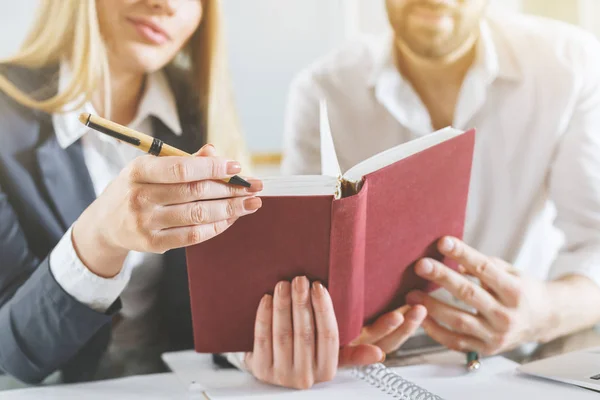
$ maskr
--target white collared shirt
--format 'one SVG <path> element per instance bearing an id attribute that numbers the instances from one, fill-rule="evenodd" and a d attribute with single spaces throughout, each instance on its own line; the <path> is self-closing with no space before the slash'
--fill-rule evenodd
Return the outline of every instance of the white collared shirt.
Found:
<path id="1" fill-rule="evenodd" d="M 485 254 L 498 257 L 512 263 L 525 274 L 542 279 L 552 279 L 571 274 L 582 274 L 600 284 L 600 46 L 595 37 L 577 28 L 555 21 L 529 16 L 489 16 L 482 24 L 476 59 L 463 83 L 456 108 L 453 126 L 459 129 L 477 128 L 474 158 L 464 237 L 465 241 Z M 297 77 L 291 90 L 286 121 L 283 172 L 287 174 L 320 174 L 320 162 L 318 109 L 320 98 L 326 99 L 338 158 L 343 171 L 381 151 L 430 133 L 432 129 L 429 113 L 408 81 L 403 78 L 394 65 L 391 35 L 357 41 L 317 62 Z"/>
<path id="2" fill-rule="evenodd" d="M 81 302 L 100 312 L 105 312 L 121 295 L 123 317 L 133 319 L 140 317 L 154 304 L 157 294 L 156 288 L 162 268 L 162 256 L 153 254 L 130 252 L 119 275 L 110 279 L 101 278 L 88 270 L 77 256 L 71 240 L 71 228 L 50 255 L 50 268 L 55 278 L 65 291 Z M 53 124 L 58 143 L 63 148 L 67 148 L 80 139 L 85 162 L 97 196 L 101 194 L 111 181 L 115 179 L 126 165 L 143 153 L 132 146 L 119 142 L 115 139 L 91 130 L 79 121 L 78 116 L 83 112 L 97 115 L 91 103 L 86 103 L 81 109 L 71 112 L 53 115 Z M 151 116 L 157 116 L 171 131 L 180 136 L 182 132 L 174 96 L 163 72 L 158 72 L 147 75 L 145 90 L 136 115 L 129 127 L 148 134 L 153 135 Z M 66 64 L 61 64 L 58 88 L 63 89 L 71 80 L 71 73 Z"/>

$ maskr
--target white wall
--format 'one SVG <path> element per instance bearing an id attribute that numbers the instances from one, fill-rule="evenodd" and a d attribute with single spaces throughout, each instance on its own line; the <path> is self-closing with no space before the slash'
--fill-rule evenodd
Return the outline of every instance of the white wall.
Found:
<path id="1" fill-rule="evenodd" d="M 0 0 L 0 29 L 0 59 L 7 57 L 17 50 L 27 31 L 30 22 L 33 18 L 33 13 L 39 0 Z"/>
<path id="2" fill-rule="evenodd" d="M 294 75 L 311 62 L 342 43 L 345 37 L 346 21 L 344 14 L 344 0 L 227 0 L 222 2 L 227 30 L 227 42 L 229 49 L 231 67 L 241 121 L 251 150 L 262 152 L 276 152 L 280 150 L 285 105 L 289 84 Z"/>
<path id="3" fill-rule="evenodd" d="M 384 0 L 222 0 L 224 11 L 234 85 L 240 116 L 250 149 L 256 152 L 280 152 L 284 113 L 289 83 L 295 74 L 314 60 L 360 32 L 378 33 L 386 29 L 387 21 L 385 14 Z M 38 0 L 0 0 L 0 58 L 6 57 L 17 49 L 28 27 Z M 600 35 L 600 0 L 491 0 L 492 7 L 512 11 L 526 10 L 536 12 L 530 4 L 538 4 L 542 13 L 554 12 L 552 4 L 573 6 L 579 10 L 579 24 Z"/>

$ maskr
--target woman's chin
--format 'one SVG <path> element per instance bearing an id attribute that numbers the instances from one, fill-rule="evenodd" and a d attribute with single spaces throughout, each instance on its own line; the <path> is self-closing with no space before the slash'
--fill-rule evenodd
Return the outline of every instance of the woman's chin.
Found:
<path id="1" fill-rule="evenodd" d="M 158 71 L 167 65 L 175 55 L 177 49 L 172 52 L 157 46 L 151 46 L 139 43 L 135 43 L 111 55 L 111 64 L 120 66 L 129 71 L 143 73 L 148 73 Z"/>

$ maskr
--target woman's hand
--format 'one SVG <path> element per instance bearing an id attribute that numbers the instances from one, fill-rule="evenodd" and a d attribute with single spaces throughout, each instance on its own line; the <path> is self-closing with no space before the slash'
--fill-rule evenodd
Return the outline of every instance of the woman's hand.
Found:
<path id="1" fill-rule="evenodd" d="M 245 361 L 246 366 L 257 379 L 270 384 L 299 389 L 307 389 L 318 383 L 333 380 L 339 365 L 365 365 L 382 361 L 384 354 L 378 347 L 370 345 L 349 346 L 340 349 L 338 329 L 331 298 L 326 288 L 318 282 L 310 284 L 306 277 L 298 277 L 291 283 L 282 281 L 276 286 L 274 296 L 265 295 L 261 301 L 258 309 L 255 326 L 255 336 L 253 352 L 246 354 Z"/>
<path id="2" fill-rule="evenodd" d="M 142 156 L 130 163 L 99 197 L 80 217 L 73 227 L 73 241 L 76 251 L 83 262 L 94 274 L 107 278 L 117 275 L 120 271 L 127 253 L 131 250 L 143 252 L 162 253 L 172 249 L 198 244 L 223 232 L 241 216 L 255 212 L 262 204 L 260 198 L 252 196 L 262 189 L 262 182 L 255 180 L 251 181 L 252 187 L 248 189 L 224 183 L 219 180 L 240 173 L 241 167 L 239 163 L 214 156 L 214 148 L 208 144 L 194 157 L 164 157 Z"/>
<path id="3" fill-rule="evenodd" d="M 386 353 L 391 353 L 399 349 L 401 345 L 411 337 L 421 325 L 427 315 L 427 310 L 422 305 L 409 306 L 407 305 L 383 315 L 376 320 L 372 325 L 364 327 L 359 337 L 351 344 L 371 344 L 377 346 Z"/>

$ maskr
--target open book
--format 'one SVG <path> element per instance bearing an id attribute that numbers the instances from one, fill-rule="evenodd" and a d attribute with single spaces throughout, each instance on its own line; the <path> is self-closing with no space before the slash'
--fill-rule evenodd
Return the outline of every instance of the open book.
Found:
<path id="1" fill-rule="evenodd" d="M 358 193 L 365 176 L 429 148 L 463 134 L 465 132 L 449 127 L 420 138 L 397 146 L 373 156 L 357 164 L 342 174 L 334 144 L 325 101 L 321 101 L 320 106 L 321 169 L 321 175 L 279 176 L 262 178 L 265 186 L 261 196 L 299 196 L 332 195 L 337 199 Z"/>
<path id="2" fill-rule="evenodd" d="M 265 179 L 262 208 L 254 214 L 241 218 L 224 233 L 206 242 L 186 249 L 195 345 L 196 351 L 211 353 L 252 350 L 256 309 L 263 295 L 272 292 L 277 282 L 303 275 L 326 285 L 332 297 L 342 346 L 358 336 L 362 326 L 384 313 L 403 305 L 407 292 L 417 289 L 429 291 L 433 287 L 414 273 L 413 264 L 423 257 L 432 257 L 454 266 L 437 252 L 435 244 L 443 235 L 462 237 L 474 144 L 474 131 L 462 132 L 446 129 L 391 149 L 370 158 L 341 175 L 326 114 L 326 106 L 321 104 L 322 165 L 324 174 L 320 176 L 280 177 Z"/>

